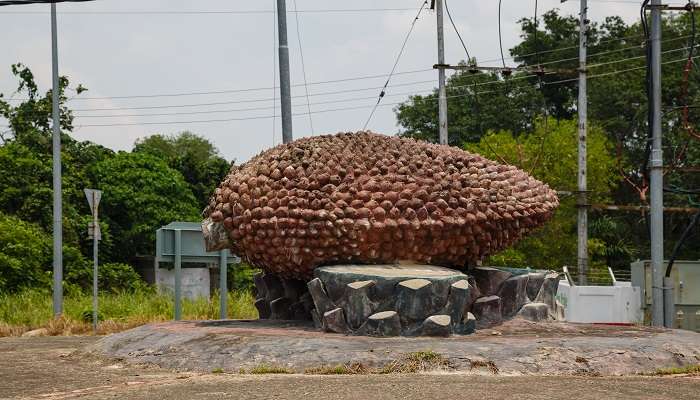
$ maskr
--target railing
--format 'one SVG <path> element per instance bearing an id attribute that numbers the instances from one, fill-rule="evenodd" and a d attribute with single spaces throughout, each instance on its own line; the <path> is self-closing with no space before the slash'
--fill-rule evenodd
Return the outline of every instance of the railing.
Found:
<path id="1" fill-rule="evenodd" d="M 608 266 L 607 271 L 603 270 L 591 270 L 586 274 L 587 280 L 589 286 L 615 286 L 616 283 L 625 282 L 631 282 L 631 272 L 629 268 L 625 269 L 618 269 L 614 271 Z M 580 281 L 579 278 L 579 271 L 574 267 L 565 267 L 561 270 L 566 276 L 570 284 L 574 285 L 578 285 Z"/>

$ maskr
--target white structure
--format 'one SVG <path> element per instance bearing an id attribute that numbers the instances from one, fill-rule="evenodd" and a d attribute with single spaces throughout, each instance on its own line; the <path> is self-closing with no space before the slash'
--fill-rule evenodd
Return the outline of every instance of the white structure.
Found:
<path id="1" fill-rule="evenodd" d="M 570 322 L 587 323 L 630 324 L 643 323 L 643 317 L 640 288 L 632 286 L 630 282 L 615 282 L 613 286 L 573 286 L 566 280 L 561 280 L 556 298 L 564 306 L 566 320 Z"/>
<path id="2" fill-rule="evenodd" d="M 201 298 L 209 299 L 210 295 L 210 272 L 209 268 L 183 268 L 181 274 L 182 296 L 187 299 L 194 300 Z M 157 280 L 156 284 L 159 289 L 168 291 L 172 293 L 175 291 L 175 273 L 174 269 L 167 269 L 161 268 L 157 276 Z"/>

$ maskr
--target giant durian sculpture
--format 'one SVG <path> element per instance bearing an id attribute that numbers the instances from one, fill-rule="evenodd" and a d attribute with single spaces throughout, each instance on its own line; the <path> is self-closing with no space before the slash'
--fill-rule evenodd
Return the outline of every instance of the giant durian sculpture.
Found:
<path id="1" fill-rule="evenodd" d="M 204 234 L 209 250 L 228 248 L 255 266 L 284 278 L 309 279 L 318 266 L 347 263 L 382 264 L 409 261 L 461 269 L 512 244 L 550 218 L 558 204 L 556 193 L 546 185 L 513 166 L 499 164 L 483 157 L 457 148 L 366 132 L 359 132 L 303 138 L 265 151 L 240 166 L 234 167 L 216 191 L 205 211 Z"/>

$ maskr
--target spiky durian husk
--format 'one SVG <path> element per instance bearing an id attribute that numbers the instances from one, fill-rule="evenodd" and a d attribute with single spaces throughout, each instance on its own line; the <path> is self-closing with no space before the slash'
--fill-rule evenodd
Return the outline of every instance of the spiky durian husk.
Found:
<path id="1" fill-rule="evenodd" d="M 306 279 L 317 266 L 341 263 L 389 263 L 406 260 L 461 269 L 466 265 L 507 247 L 549 219 L 558 204 L 557 194 L 546 185 L 513 166 L 503 165 L 457 148 L 364 132 L 304 138 L 266 151 L 232 170 L 216 191 L 205 213 L 212 221 L 223 223 L 232 243 L 232 250 L 255 266 L 284 277 Z"/>

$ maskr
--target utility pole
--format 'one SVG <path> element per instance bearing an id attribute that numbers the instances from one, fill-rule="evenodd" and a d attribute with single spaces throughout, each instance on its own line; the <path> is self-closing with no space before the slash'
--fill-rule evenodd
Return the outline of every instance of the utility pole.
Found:
<path id="1" fill-rule="evenodd" d="M 228 296 L 227 273 L 227 267 L 228 263 L 227 259 L 229 250 L 225 249 L 220 251 L 219 257 L 220 283 L 220 319 L 223 320 L 228 319 Z"/>
<path id="2" fill-rule="evenodd" d="M 63 275 L 62 228 L 62 192 L 61 149 L 60 112 L 59 107 L 60 95 L 58 68 L 57 26 L 56 9 L 56 4 L 52 2 L 51 7 L 52 61 L 53 87 L 52 92 L 52 120 L 53 174 L 53 310 L 54 316 L 58 317 L 62 314 L 63 306 L 63 289 L 62 285 Z"/>
<path id="3" fill-rule="evenodd" d="M 443 145 L 448 145 L 448 140 L 447 101 L 445 82 L 445 68 L 438 68 L 439 76 L 439 143 Z M 438 65 L 445 65 L 444 42 L 443 15 L 443 0 L 435 0 L 435 6 L 437 18 L 437 30 L 438 52 Z"/>
<path id="4" fill-rule="evenodd" d="M 92 318 L 93 332 L 97 334 L 98 318 L 98 244 L 101 239 L 101 233 L 98 216 L 98 210 L 102 192 L 94 189 L 84 189 L 85 194 L 90 207 L 93 219 L 91 223 L 88 226 L 88 236 L 93 239 L 93 303 Z"/>
<path id="5" fill-rule="evenodd" d="M 663 167 L 661 111 L 661 0 L 651 0 L 651 52 L 652 88 L 651 92 L 652 110 L 652 145 L 650 157 L 650 219 L 652 286 L 652 325 L 657 326 L 663 326 L 665 321 L 664 314 L 664 300 L 663 235 Z"/>
<path id="6" fill-rule="evenodd" d="M 282 129 L 283 143 L 289 143 L 293 140 L 292 125 L 291 95 L 290 80 L 289 52 L 287 34 L 286 11 L 286 4 L 285 0 L 277 0 L 278 31 L 279 51 L 280 90 L 282 125 Z"/>
<path id="7" fill-rule="evenodd" d="M 588 35 L 587 0 L 580 0 L 580 27 L 579 50 L 579 77 L 578 100 L 578 116 L 579 120 L 578 129 L 578 194 L 577 198 L 578 218 L 577 224 L 578 238 L 577 258 L 579 281 L 579 285 L 587 285 L 588 263 L 588 216 L 587 181 L 587 71 L 587 45 Z"/>

